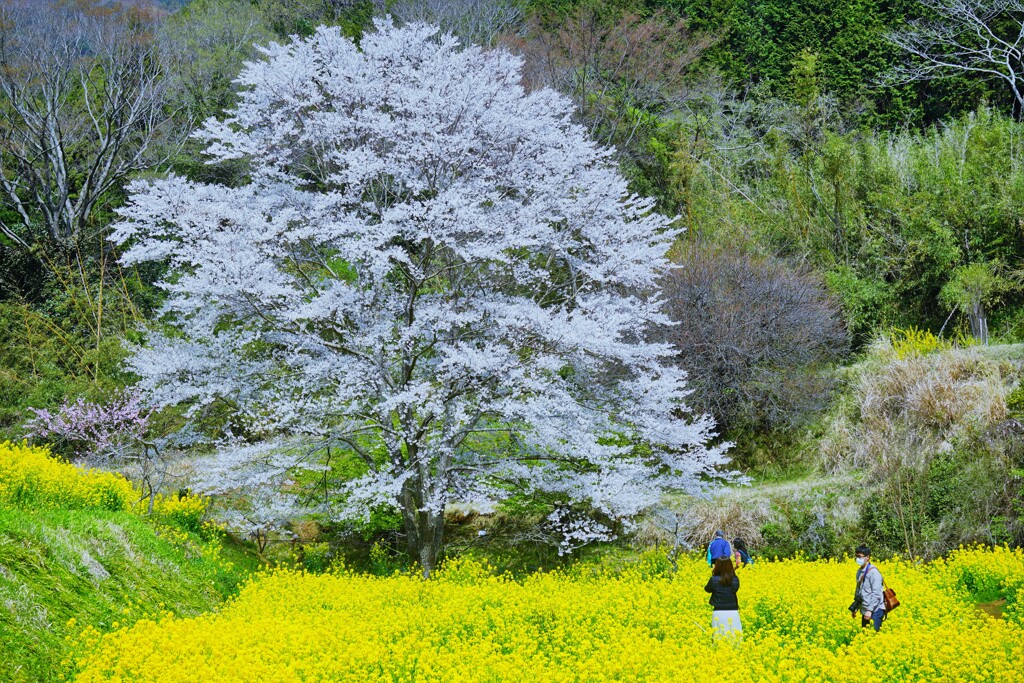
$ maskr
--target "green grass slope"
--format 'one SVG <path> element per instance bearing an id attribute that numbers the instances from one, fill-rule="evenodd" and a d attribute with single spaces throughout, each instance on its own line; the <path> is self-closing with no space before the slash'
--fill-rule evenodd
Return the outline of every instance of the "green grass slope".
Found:
<path id="1" fill-rule="evenodd" d="M 0 683 L 23 683 L 61 680 L 74 639 L 86 625 L 103 632 L 112 629 L 114 622 L 122 623 L 165 609 L 181 615 L 191 615 L 210 610 L 232 594 L 252 567 L 251 558 L 175 529 L 158 527 L 136 514 L 98 510 L 59 510 L 30 511 L 0 506 Z"/>

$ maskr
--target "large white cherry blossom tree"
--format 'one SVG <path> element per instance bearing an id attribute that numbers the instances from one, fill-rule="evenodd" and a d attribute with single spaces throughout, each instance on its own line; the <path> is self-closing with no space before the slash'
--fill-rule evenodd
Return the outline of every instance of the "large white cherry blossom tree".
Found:
<path id="1" fill-rule="evenodd" d="M 566 98 L 549 89 L 526 93 L 520 85 L 521 60 L 507 51 L 469 47 L 425 24 L 397 27 L 383 20 L 356 45 L 331 27 L 286 45 L 272 44 L 240 75 L 241 101 L 225 121 L 210 120 L 200 132 L 213 162 L 239 158 L 249 165 L 248 182 L 240 187 L 198 184 L 179 177 L 137 182 L 113 239 L 128 245 L 123 263 L 166 262 L 170 267 L 161 327 L 133 357 L 133 368 L 156 405 L 188 404 L 193 411 L 219 400 L 236 407 L 254 433 L 302 436 L 330 453 L 342 446 L 360 460 L 363 474 L 345 482 L 334 497 L 336 513 L 357 516 L 383 504 L 401 509 L 410 553 L 429 575 L 441 551 L 444 510 L 452 500 L 484 505 L 520 492 L 547 491 L 614 519 L 630 519 L 656 500 L 666 487 L 694 491 L 725 459 L 721 448 L 709 446 L 714 423 L 686 410 L 683 373 L 669 365 L 670 347 L 645 341 L 646 328 L 666 322 L 653 287 L 675 233 L 647 200 L 630 195 L 609 154 L 587 138 Z M 577 542 L 602 532 L 574 517 L 566 526 Z"/>

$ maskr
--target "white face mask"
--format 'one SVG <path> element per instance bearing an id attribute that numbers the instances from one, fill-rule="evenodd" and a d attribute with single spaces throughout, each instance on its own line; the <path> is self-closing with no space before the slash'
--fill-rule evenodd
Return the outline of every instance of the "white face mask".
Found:
<path id="1" fill-rule="evenodd" d="M 866 562 L 866 558 L 862 557 L 856 557 L 856 562 L 859 566 L 863 566 Z"/>

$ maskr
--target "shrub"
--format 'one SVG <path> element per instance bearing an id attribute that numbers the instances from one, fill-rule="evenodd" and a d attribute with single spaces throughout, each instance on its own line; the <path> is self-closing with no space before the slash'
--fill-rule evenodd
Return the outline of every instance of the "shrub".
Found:
<path id="1" fill-rule="evenodd" d="M 827 405 L 833 383 L 832 375 L 824 370 L 847 353 L 848 340 L 838 304 L 816 277 L 779 259 L 758 257 L 735 250 L 699 243 L 690 244 L 676 260 L 681 267 L 671 270 L 661 282 L 667 312 L 674 324 L 661 330 L 660 337 L 676 346 L 678 363 L 688 371 L 695 407 L 712 414 L 723 428 L 770 428 L 799 426 Z"/>
<path id="2" fill-rule="evenodd" d="M 334 554 L 332 553 L 330 544 L 325 542 L 304 544 L 301 549 L 301 566 L 309 572 L 318 574 L 326 572 L 331 568 L 334 561 Z"/>
<path id="3" fill-rule="evenodd" d="M 1019 417 L 1024 417 L 1024 382 L 1018 386 L 1007 396 L 1006 403 L 1007 410 L 1012 414 Z"/>
<path id="4" fill-rule="evenodd" d="M 922 330 L 912 326 L 905 329 L 893 328 L 890 335 L 891 344 L 897 358 L 901 360 L 909 357 L 925 355 L 939 351 L 952 349 L 952 342 L 940 338 L 928 330 Z"/>

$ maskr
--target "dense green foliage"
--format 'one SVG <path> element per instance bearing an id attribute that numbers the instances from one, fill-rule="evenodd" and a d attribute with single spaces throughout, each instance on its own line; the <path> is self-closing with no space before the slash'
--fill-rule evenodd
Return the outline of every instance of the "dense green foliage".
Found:
<path id="1" fill-rule="evenodd" d="M 1024 175 L 1021 170 L 1019 143 L 1024 126 L 985 108 L 965 115 L 940 128 L 917 132 L 839 132 L 816 126 L 805 132 L 780 121 L 766 127 L 754 118 L 758 113 L 752 106 L 745 121 L 728 121 L 713 113 L 686 121 L 671 168 L 678 176 L 680 207 L 692 232 L 723 241 L 753 241 L 760 249 L 812 260 L 843 300 L 848 324 L 860 344 L 887 327 L 917 325 L 938 331 L 954 308 L 939 297 L 959 268 L 980 262 L 1004 273 L 1001 286 L 992 288 L 985 304 L 994 308 L 993 334 L 1012 341 L 1021 337 L 1021 292 L 1012 272 L 1024 260 L 1024 235 L 1019 218 L 1024 207 Z"/>
<path id="2" fill-rule="evenodd" d="M 690 19 L 692 27 L 718 34 L 721 39 L 710 58 L 728 79 L 736 83 L 765 84 L 775 95 L 798 95 L 800 56 L 804 52 L 817 56 L 823 90 L 834 95 L 844 106 L 858 111 L 859 123 L 895 128 L 905 125 L 929 124 L 973 109 L 982 99 L 1009 108 L 1013 98 L 999 86 L 975 79 L 956 78 L 924 85 L 882 86 L 880 80 L 892 66 L 904 57 L 884 36 L 923 14 L 919 4 L 911 0 L 884 2 L 876 0 L 847 0 L 839 3 L 816 0 L 768 0 L 711 2 L 707 0 L 651 0 L 650 6 L 668 5 Z"/>
<path id="3" fill-rule="evenodd" d="M 1007 113 L 1012 109 L 1013 95 L 1003 84 L 974 76 L 957 76 L 927 83 L 883 85 L 884 76 L 905 57 L 885 36 L 904 27 L 909 21 L 929 16 L 916 0 L 847 0 L 839 3 L 817 0 L 623 0 L 535 0 L 529 4 L 540 12 L 554 12 L 564 15 L 577 6 L 625 7 L 649 14 L 659 12 L 685 20 L 691 32 L 709 35 L 716 40 L 702 63 L 702 72 L 721 76 L 728 85 L 741 89 L 759 88 L 776 96 L 799 100 L 801 64 L 808 54 L 817 60 L 822 91 L 834 96 L 844 109 L 854 114 L 856 124 L 893 130 L 906 126 L 930 125 L 972 110 L 983 100 Z"/>

